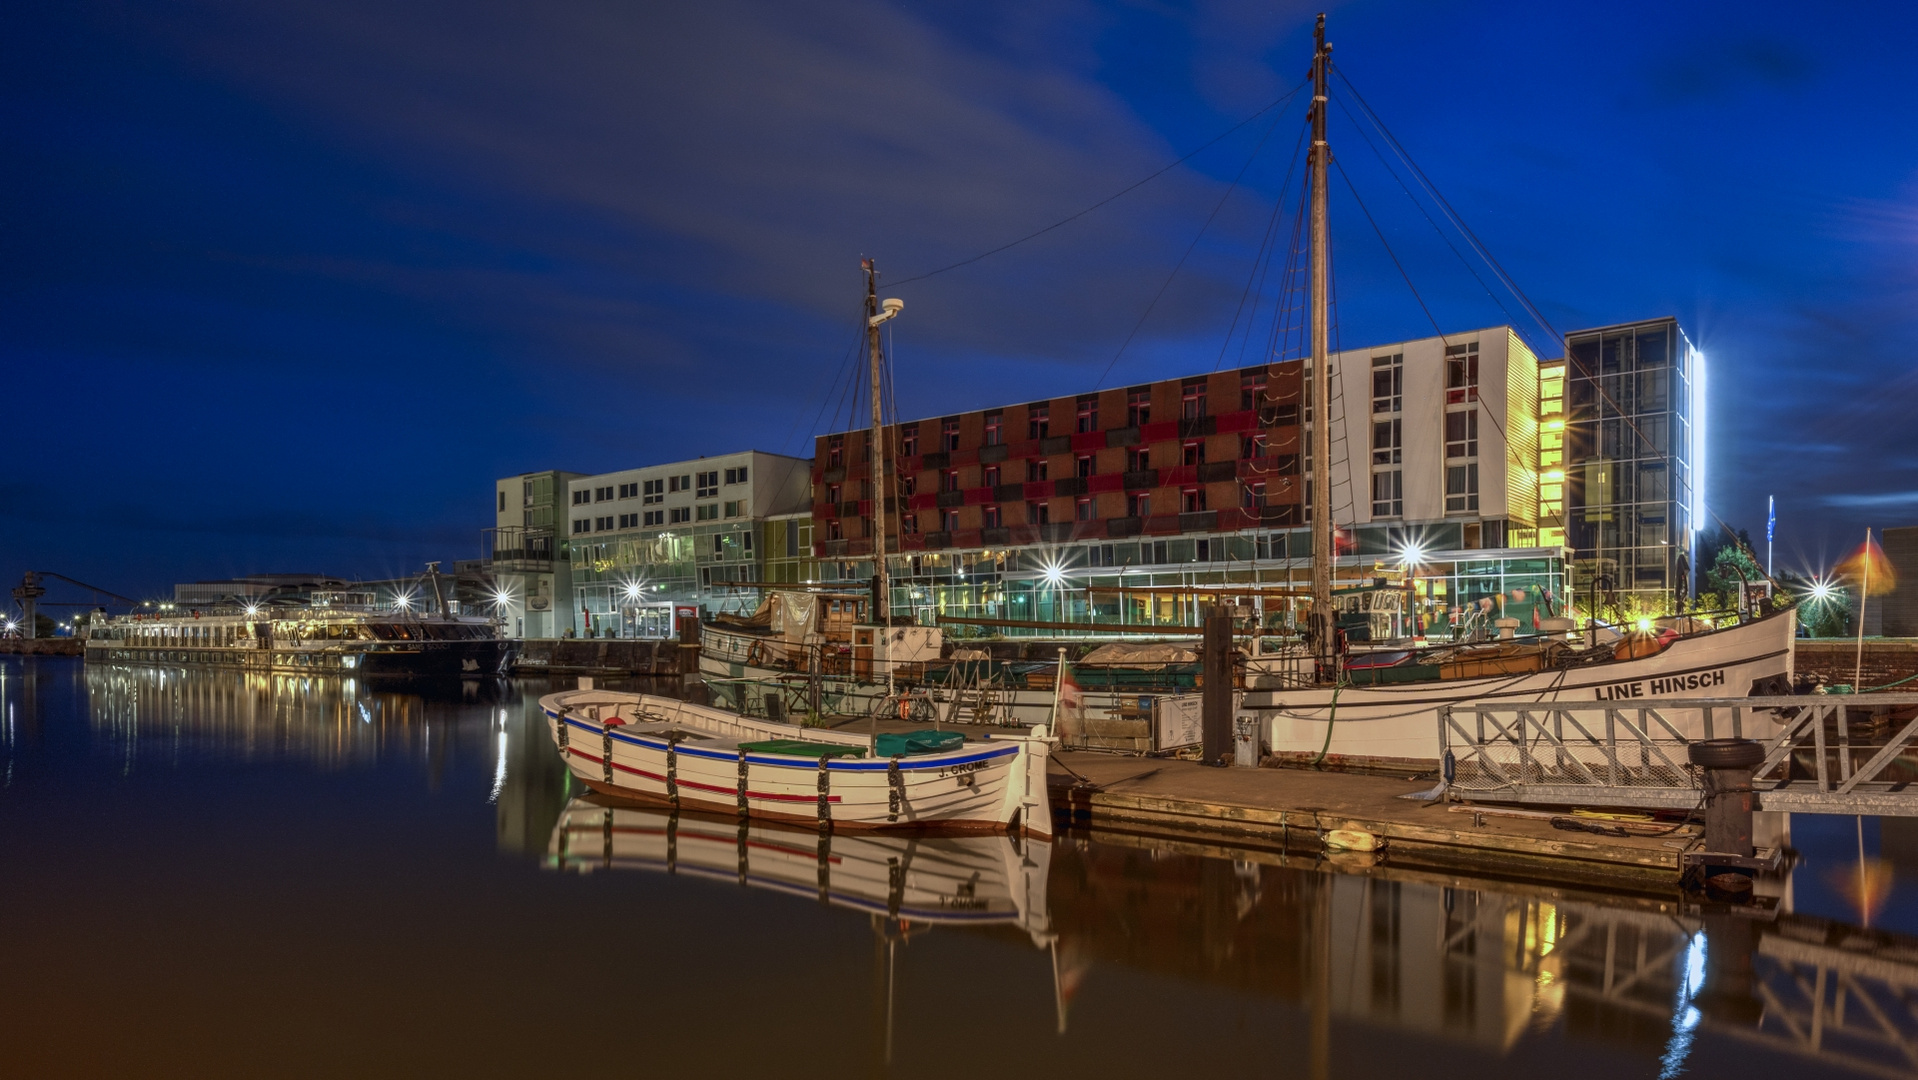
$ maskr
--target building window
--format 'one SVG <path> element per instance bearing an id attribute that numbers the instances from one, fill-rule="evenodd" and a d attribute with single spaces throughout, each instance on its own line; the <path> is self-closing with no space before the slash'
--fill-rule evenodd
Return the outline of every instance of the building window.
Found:
<path id="1" fill-rule="evenodd" d="M 1028 439 L 1041 439 L 1049 437 L 1049 404 L 1034 404 L 1028 406 Z"/>
<path id="2" fill-rule="evenodd" d="M 917 425 L 912 425 L 901 429 L 901 455 L 907 457 L 916 456 L 918 452 L 919 433 Z"/>
<path id="3" fill-rule="evenodd" d="M 826 502 L 833 504 L 837 504 L 843 501 L 843 487 L 840 483 L 826 484 Z"/>
<path id="4" fill-rule="evenodd" d="M 1181 489 L 1181 512 L 1186 513 L 1202 512 L 1206 510 L 1206 493 L 1203 487 L 1192 486 Z"/>
<path id="5" fill-rule="evenodd" d="M 843 523 L 835 519 L 826 523 L 826 539 L 830 541 L 844 540 Z"/>
<path id="6" fill-rule="evenodd" d="M 696 520 L 702 521 L 717 520 L 719 515 L 719 504 L 702 504 L 697 506 Z"/>
<path id="7" fill-rule="evenodd" d="M 945 493 L 956 492 L 960 490 L 959 481 L 959 472 L 954 468 L 940 471 L 940 492 Z"/>
<path id="8" fill-rule="evenodd" d="M 735 518 L 743 515 L 744 500 L 733 500 L 724 503 L 724 516 L 728 518 Z"/>
<path id="9" fill-rule="evenodd" d="M 1149 493 L 1141 492 L 1128 494 L 1127 508 L 1128 516 L 1136 518 L 1146 518 L 1151 514 Z"/>
<path id="10" fill-rule="evenodd" d="M 618 516 L 618 528 L 622 529 L 639 528 L 639 514 L 635 513 L 629 514 L 622 514 Z"/>
<path id="11" fill-rule="evenodd" d="M 595 525 L 596 531 L 611 531 L 614 526 L 614 517 L 610 516 L 604 516 L 595 518 Z"/>
<path id="12" fill-rule="evenodd" d="M 653 527 L 663 525 L 664 523 L 665 512 L 661 510 L 643 512 L 643 525 L 647 527 Z"/>
<path id="13" fill-rule="evenodd" d="M 1048 480 L 1048 459 L 1044 458 L 1027 459 L 1026 478 L 1027 482 L 1036 482 Z"/>
<path id="14" fill-rule="evenodd" d="M 665 486 L 664 479 L 643 480 L 642 491 L 642 504 L 656 504 L 663 501 Z"/>
<path id="15" fill-rule="evenodd" d="M 1127 449 L 1127 472 L 1142 472 L 1151 469 L 1149 448 L 1141 447 Z"/>
<path id="16" fill-rule="evenodd" d="M 900 477 L 898 481 L 901 496 L 909 498 L 916 493 L 916 476 L 909 474 Z"/>
<path id="17" fill-rule="evenodd" d="M 942 530 L 948 533 L 956 532 L 959 528 L 959 514 L 957 510 L 947 510 L 942 512 Z"/>
<path id="18" fill-rule="evenodd" d="M 1003 411 L 986 412 L 984 419 L 985 431 L 985 445 L 990 446 L 1003 445 L 1004 439 Z"/>
<path id="19" fill-rule="evenodd" d="M 1212 544 L 1210 538 L 1202 538 L 1195 541 L 1195 562 L 1212 562 Z"/>
<path id="20" fill-rule="evenodd" d="M 1261 432 L 1240 436 L 1240 458 L 1245 460 L 1265 458 L 1267 450 L 1267 435 Z"/>
<path id="21" fill-rule="evenodd" d="M 1001 526 L 1001 508 L 996 504 L 990 504 L 982 507 L 982 525 L 986 528 L 996 528 Z"/>
<path id="22" fill-rule="evenodd" d="M 614 499 L 615 495 L 615 487 L 611 485 L 600 487 L 595 489 L 595 501 L 610 501 Z"/>
<path id="23" fill-rule="evenodd" d="M 1387 420 L 1376 420 L 1372 425 L 1372 465 L 1394 465 L 1402 463 L 1402 419 L 1394 418 Z"/>
<path id="24" fill-rule="evenodd" d="M 1150 408 L 1152 392 L 1150 387 L 1138 387 L 1127 390 L 1127 426 L 1132 427 L 1142 427 L 1150 422 Z"/>
<path id="25" fill-rule="evenodd" d="M 725 469 L 725 483 L 729 485 L 748 482 L 748 467 L 743 467 Z"/>
<path id="26" fill-rule="evenodd" d="M 1189 440 L 1182 445 L 1182 464 L 1188 466 L 1197 466 L 1205 463 L 1205 445 L 1204 440 Z"/>
<path id="27" fill-rule="evenodd" d="M 676 524 L 685 523 L 691 521 L 691 507 L 675 507 L 668 510 L 670 524 Z"/>
<path id="28" fill-rule="evenodd" d="M 1080 478 L 1088 478 L 1094 475 L 1095 464 L 1093 455 L 1079 455 L 1076 460 L 1076 475 Z"/>
<path id="29" fill-rule="evenodd" d="M 1377 414 L 1393 414 L 1403 412 L 1403 358 L 1401 353 L 1387 356 L 1376 356 L 1372 358 L 1372 413 Z"/>
<path id="30" fill-rule="evenodd" d="M 1478 382 L 1479 346 L 1477 342 L 1447 345 L 1445 349 L 1447 404 L 1456 404 L 1478 400 Z"/>
<path id="31" fill-rule="evenodd" d="M 1258 480 L 1245 483 L 1241 485 L 1241 504 L 1243 509 L 1254 510 L 1264 509 L 1266 503 L 1266 481 Z"/>
<path id="32" fill-rule="evenodd" d="M 1094 520 L 1094 499 L 1088 496 L 1080 496 L 1075 501 L 1075 519 L 1082 522 Z"/>
<path id="33" fill-rule="evenodd" d="M 692 487 L 690 475 L 681 475 L 667 478 L 667 490 L 671 493 L 676 493 L 684 491 L 690 491 Z"/>
<path id="34" fill-rule="evenodd" d="M 1402 470 L 1392 469 L 1374 472 L 1372 476 L 1372 516 L 1377 517 L 1403 517 Z"/>
<path id="35" fill-rule="evenodd" d="M 590 519 L 574 519 L 572 523 L 572 533 L 577 534 L 586 533 L 590 531 L 591 524 Z"/>
<path id="36" fill-rule="evenodd" d="M 639 484 L 636 482 L 619 485 L 618 494 L 618 498 L 623 499 L 639 497 Z"/>
<path id="37" fill-rule="evenodd" d="M 506 508 L 506 502 L 507 496 L 504 490 L 498 491 L 498 512 L 503 513 Z"/>
<path id="38" fill-rule="evenodd" d="M 1478 508 L 1478 471 L 1476 462 L 1459 465 L 1448 464 L 1446 468 L 1446 513 L 1475 512 Z"/>
<path id="39" fill-rule="evenodd" d="M 1181 418 L 1187 420 L 1194 420 L 1202 418 L 1206 415 L 1207 380 L 1203 378 L 1183 380 L 1181 387 Z"/>
<path id="40" fill-rule="evenodd" d="M 720 472 L 716 471 L 702 472 L 697 474 L 697 488 L 695 498 L 709 498 L 717 495 Z"/>
<path id="41" fill-rule="evenodd" d="M 844 434 L 833 435 L 828 438 L 827 463 L 827 468 L 836 468 L 844 465 Z"/>
<path id="42" fill-rule="evenodd" d="M 1098 394 L 1080 395 L 1076 403 L 1076 411 L 1075 430 L 1081 434 L 1099 431 Z"/>
<path id="43" fill-rule="evenodd" d="M 960 435 L 960 422 L 958 417 L 950 417 L 942 420 L 942 450 L 949 452 L 959 449 Z"/>
<path id="44" fill-rule="evenodd" d="M 1032 525 L 1050 524 L 1049 503 L 1045 501 L 1033 501 L 1027 503 L 1027 524 Z"/>
<path id="45" fill-rule="evenodd" d="M 907 535 L 913 535 L 918 533 L 917 517 L 914 513 L 901 514 L 899 519 L 901 532 Z"/>
<path id="46" fill-rule="evenodd" d="M 1268 381 L 1268 373 L 1265 367 L 1241 371 L 1240 380 L 1241 390 L 1240 407 L 1241 411 L 1251 411 L 1263 405 Z"/>
<path id="47" fill-rule="evenodd" d="M 591 494 L 589 489 L 580 489 L 572 491 L 572 505 L 580 505 L 589 503 Z"/>
<path id="48" fill-rule="evenodd" d="M 990 465 L 983 468 L 983 487 L 994 488 L 1000 485 L 1000 468 L 996 465 Z"/>
<path id="49" fill-rule="evenodd" d="M 1446 443 L 1446 455 L 1448 459 L 1477 457 L 1478 451 L 1478 435 L 1475 408 L 1447 413 L 1445 419 Z"/>

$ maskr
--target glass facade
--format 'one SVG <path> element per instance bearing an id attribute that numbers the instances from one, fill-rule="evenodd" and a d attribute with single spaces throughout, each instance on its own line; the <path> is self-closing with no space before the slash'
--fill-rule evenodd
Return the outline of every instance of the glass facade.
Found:
<path id="1" fill-rule="evenodd" d="M 1560 476 L 1542 469 L 1542 480 L 1562 482 L 1564 537 L 1573 554 L 1574 587 L 1581 601 L 1593 596 L 1601 614 L 1665 612 L 1692 595 L 1692 556 L 1702 467 L 1701 438 L 1702 359 L 1673 318 L 1577 332 L 1567 336 Z"/>

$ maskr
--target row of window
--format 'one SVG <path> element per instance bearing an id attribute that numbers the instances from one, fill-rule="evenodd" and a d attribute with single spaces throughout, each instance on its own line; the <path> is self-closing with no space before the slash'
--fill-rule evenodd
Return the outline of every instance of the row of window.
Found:
<path id="1" fill-rule="evenodd" d="M 641 498 L 644 505 L 662 502 L 667 493 L 692 492 L 696 498 L 716 498 L 721 482 L 721 471 L 715 470 L 686 475 L 672 476 L 610 486 L 577 489 L 572 492 L 572 504 L 577 506 L 618 499 Z M 749 467 L 742 467 L 724 469 L 724 485 L 748 483 Z"/>
<path id="2" fill-rule="evenodd" d="M 573 519 L 572 532 L 577 534 L 624 529 L 657 527 L 746 516 L 747 504 L 745 500 L 733 500 L 720 504 L 716 503 L 677 507 L 611 516 Z"/>

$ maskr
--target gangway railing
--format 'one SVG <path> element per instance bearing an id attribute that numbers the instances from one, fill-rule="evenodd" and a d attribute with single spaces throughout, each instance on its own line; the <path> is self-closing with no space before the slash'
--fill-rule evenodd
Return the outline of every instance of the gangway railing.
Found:
<path id="1" fill-rule="evenodd" d="M 1489 801 L 1683 809 L 1699 805 L 1703 782 L 1687 756 L 1690 742 L 1725 737 L 1754 739 L 1765 748 L 1765 759 L 1753 774 L 1760 809 L 1809 813 L 1918 815 L 1918 694 L 1855 694 L 1716 698 L 1535 702 L 1484 701 L 1440 708 L 1439 741 L 1452 792 Z"/>

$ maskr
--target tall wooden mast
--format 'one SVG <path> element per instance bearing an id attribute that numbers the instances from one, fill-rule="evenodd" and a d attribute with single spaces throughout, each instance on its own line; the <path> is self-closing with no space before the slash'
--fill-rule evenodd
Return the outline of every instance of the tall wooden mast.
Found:
<path id="1" fill-rule="evenodd" d="M 1311 522 L 1312 566 L 1310 631 L 1321 679 L 1332 677 L 1335 654 L 1332 584 L 1335 559 L 1331 505 L 1331 387 L 1328 346 L 1329 278 L 1327 178 L 1330 154 L 1326 138 L 1328 66 L 1331 47 L 1325 42 L 1325 16 L 1322 12 L 1317 17 L 1313 66 L 1312 140 L 1309 161 L 1311 188 L 1310 223 L 1310 279 L 1312 314 L 1312 382 L 1311 395 L 1312 419 Z"/>
<path id="2" fill-rule="evenodd" d="M 889 626 L 890 606 L 889 580 L 886 559 L 886 523 L 885 443 L 883 438 L 882 395 L 882 358 L 880 326 L 883 321 L 876 292 L 876 268 L 870 258 L 861 262 L 868 279 L 866 310 L 870 365 L 871 424 L 868 452 L 871 461 L 873 550 L 875 583 L 873 620 L 876 625 Z"/>

